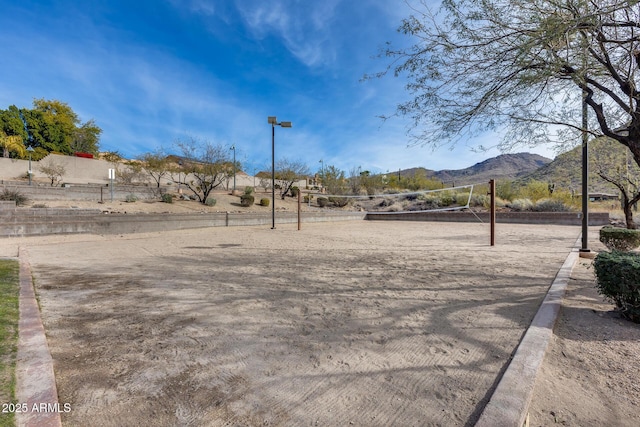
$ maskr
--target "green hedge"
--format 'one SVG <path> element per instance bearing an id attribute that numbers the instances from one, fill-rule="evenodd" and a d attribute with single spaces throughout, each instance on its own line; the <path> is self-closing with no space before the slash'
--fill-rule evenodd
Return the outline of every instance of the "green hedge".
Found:
<path id="1" fill-rule="evenodd" d="M 632 252 L 622 252 L 614 251 L 612 252 L 603 252 L 599 253 L 594 262 L 595 272 L 597 279 L 597 289 L 599 293 L 615 303 L 622 316 L 636 323 L 640 323 L 640 254 Z"/>
<path id="2" fill-rule="evenodd" d="M 609 250 L 624 251 L 630 251 L 640 246 L 640 230 L 636 230 L 606 226 L 600 229 L 599 239 Z"/>

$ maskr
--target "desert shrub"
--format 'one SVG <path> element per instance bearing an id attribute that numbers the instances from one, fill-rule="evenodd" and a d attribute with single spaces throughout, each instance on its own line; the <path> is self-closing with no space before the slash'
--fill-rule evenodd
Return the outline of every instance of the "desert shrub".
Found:
<path id="1" fill-rule="evenodd" d="M 30 206 L 33 208 L 35 208 L 40 209 L 47 208 L 49 207 L 45 204 L 41 203 L 37 203 Z"/>
<path id="2" fill-rule="evenodd" d="M 305 195 L 303 199 L 304 203 L 309 203 L 311 199 L 312 201 L 313 199 L 313 195 Z"/>
<path id="3" fill-rule="evenodd" d="M 600 252 L 594 261 L 594 267 L 597 278 L 597 287 L 598 293 L 615 303 L 622 316 L 636 323 L 640 323 L 640 254 L 632 252 L 622 252 L 615 251 L 611 252 Z"/>
<path id="4" fill-rule="evenodd" d="M 550 196 L 549 185 L 547 182 L 533 180 L 529 182 L 523 187 L 519 190 L 519 194 L 522 198 L 529 199 L 535 201 L 545 198 L 547 198 Z"/>
<path id="5" fill-rule="evenodd" d="M 292 186 L 290 189 L 290 193 L 292 197 L 297 197 L 300 190 L 299 191 L 299 187 L 295 186 Z"/>
<path id="6" fill-rule="evenodd" d="M 173 203 L 173 195 L 168 193 L 164 193 L 166 194 L 162 194 L 161 199 L 162 202 L 167 203 Z"/>
<path id="7" fill-rule="evenodd" d="M 566 205 L 563 200 L 554 198 L 545 198 L 537 201 L 533 206 L 532 210 L 536 212 L 568 212 L 572 210 L 572 208 Z"/>
<path id="8" fill-rule="evenodd" d="M 528 211 L 532 210 L 534 206 L 533 202 L 529 199 L 516 199 L 507 205 L 509 206 L 508 207 L 516 211 Z"/>
<path id="9" fill-rule="evenodd" d="M 28 202 L 29 198 L 17 190 L 12 190 L 5 188 L 3 192 L 0 195 L 0 200 L 7 201 L 15 201 L 16 206 L 20 206 L 24 205 Z"/>
<path id="10" fill-rule="evenodd" d="M 265 206 L 265 207 L 269 206 L 270 202 L 270 199 L 268 198 L 261 198 L 260 203 L 261 206 Z"/>
<path id="11" fill-rule="evenodd" d="M 451 193 L 447 191 L 440 194 L 439 201 L 440 206 L 445 207 L 446 207 L 450 206 L 456 203 L 456 198 L 454 193 Z"/>
<path id="12" fill-rule="evenodd" d="M 212 197 L 208 197 L 205 202 L 205 205 L 212 207 L 216 205 L 217 201 L 216 199 Z"/>
<path id="13" fill-rule="evenodd" d="M 246 186 L 244 190 L 244 194 L 249 195 L 253 194 L 254 192 L 254 188 L 250 186 Z"/>
<path id="14" fill-rule="evenodd" d="M 624 252 L 632 250 L 640 246 L 640 230 L 634 230 L 609 226 L 601 227 L 599 234 L 599 239 L 609 250 L 616 251 L 622 251 Z"/>
<path id="15" fill-rule="evenodd" d="M 133 203 L 137 201 L 138 199 L 138 197 L 134 194 L 128 194 L 125 198 L 125 202 L 129 203 Z"/>
<path id="16" fill-rule="evenodd" d="M 388 212 L 399 212 L 404 211 L 404 207 L 402 204 L 398 203 L 394 203 L 385 210 Z"/>
<path id="17" fill-rule="evenodd" d="M 483 207 L 487 208 L 490 207 L 490 198 L 488 195 L 482 194 L 473 194 L 470 201 L 470 206 L 473 207 Z"/>
<path id="18" fill-rule="evenodd" d="M 254 204 L 254 196 L 250 194 L 243 194 L 240 199 L 241 199 L 241 206 L 246 207 L 248 207 Z"/>
<path id="19" fill-rule="evenodd" d="M 337 207 L 342 207 L 346 206 L 349 202 L 349 198 L 345 197 L 329 197 L 329 201 Z"/>
<path id="20" fill-rule="evenodd" d="M 425 194 L 421 194 L 418 198 L 418 199 L 423 201 L 423 204 L 425 208 L 436 208 L 440 207 L 440 199 L 435 194 L 431 193 L 427 193 Z"/>
<path id="21" fill-rule="evenodd" d="M 319 207 L 326 207 L 329 203 L 329 199 L 325 197 L 318 197 L 317 199 L 317 203 Z"/>
<path id="22" fill-rule="evenodd" d="M 495 200 L 496 207 L 508 207 L 506 206 L 510 203 L 508 201 L 499 197 L 496 197 Z"/>

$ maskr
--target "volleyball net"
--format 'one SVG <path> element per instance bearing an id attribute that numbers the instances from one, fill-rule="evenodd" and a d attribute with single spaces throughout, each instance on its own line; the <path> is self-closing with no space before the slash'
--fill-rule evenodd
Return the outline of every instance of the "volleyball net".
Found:
<path id="1" fill-rule="evenodd" d="M 441 189 L 364 195 L 342 195 L 316 194 L 308 196 L 307 202 L 310 206 L 315 206 L 320 208 L 329 207 L 343 208 L 348 206 L 352 209 L 374 214 L 398 214 L 410 212 L 428 212 L 451 211 L 470 209 L 472 204 L 484 204 L 484 198 L 474 198 L 474 184 L 460 186 Z"/>

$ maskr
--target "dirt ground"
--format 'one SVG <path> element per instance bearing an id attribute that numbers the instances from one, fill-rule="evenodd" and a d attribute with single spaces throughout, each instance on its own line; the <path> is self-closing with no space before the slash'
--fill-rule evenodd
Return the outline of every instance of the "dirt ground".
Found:
<path id="1" fill-rule="evenodd" d="M 496 248 L 488 246 L 488 225 L 385 222 L 304 225 L 301 231 L 285 225 L 273 231 L 266 227 L 220 228 L 118 236 L 55 236 L 0 240 L 0 255 L 16 256 L 18 244 L 28 249 L 56 374 L 60 402 L 72 404 L 72 412 L 62 415 L 64 426 L 253 425 L 360 425 L 364 426 L 471 425 L 475 422 L 580 230 L 561 226 L 499 225 Z M 532 425 L 638 425 L 637 363 L 640 352 L 640 327 L 618 319 L 592 290 L 592 271 L 577 267 L 548 358 L 543 367 L 532 408 Z"/>
<path id="2" fill-rule="evenodd" d="M 604 301 L 595 289 L 593 268 L 590 260 L 580 259 L 573 272 L 549 349 L 536 384 L 535 392 L 530 411 L 530 426 L 625 426 L 634 427 L 640 425 L 640 376 L 637 371 L 640 364 L 640 325 L 622 319 L 613 309 L 613 305 Z M 590 249 L 606 250 L 599 242 L 592 242 Z"/>

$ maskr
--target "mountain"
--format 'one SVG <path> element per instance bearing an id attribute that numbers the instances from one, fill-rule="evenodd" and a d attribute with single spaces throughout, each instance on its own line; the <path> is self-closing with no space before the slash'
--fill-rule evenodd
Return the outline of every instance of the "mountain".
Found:
<path id="1" fill-rule="evenodd" d="M 476 164 L 468 168 L 456 170 L 445 170 L 435 171 L 422 168 L 414 168 L 405 170 L 399 172 L 401 176 L 413 176 L 416 172 L 420 171 L 425 174 L 428 178 L 439 180 L 449 185 L 458 185 L 473 184 L 483 182 L 487 182 L 491 179 L 509 179 L 514 180 L 528 175 L 552 162 L 552 160 L 536 154 L 526 153 L 519 153 L 515 154 L 503 154 L 486 160 Z"/>
<path id="2" fill-rule="evenodd" d="M 619 190 L 614 186 L 600 178 L 595 172 L 598 167 L 605 171 L 608 176 L 621 176 L 621 169 L 631 182 L 637 182 L 640 177 L 640 171 L 626 148 L 619 143 L 596 139 L 589 143 L 589 191 L 613 194 L 617 194 Z M 553 183 L 560 187 L 576 191 L 580 191 L 582 184 L 582 146 L 578 146 L 573 149 L 557 156 L 553 161 L 522 177 L 521 181 L 535 180 Z"/>

